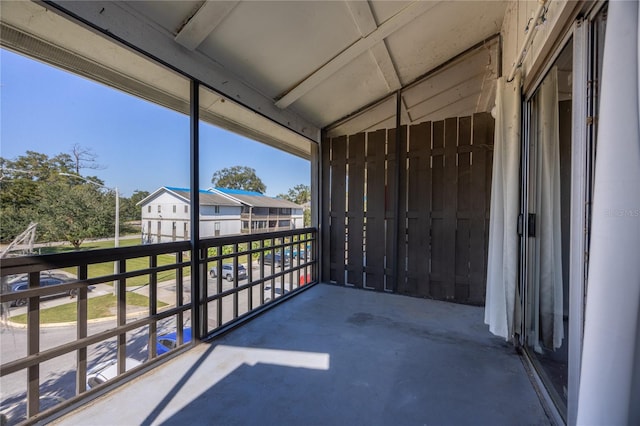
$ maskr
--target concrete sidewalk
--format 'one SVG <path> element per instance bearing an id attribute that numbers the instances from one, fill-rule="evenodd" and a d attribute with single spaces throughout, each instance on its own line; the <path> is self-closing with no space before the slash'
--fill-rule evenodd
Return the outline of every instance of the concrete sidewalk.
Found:
<path id="1" fill-rule="evenodd" d="M 466 424 L 475 425 L 550 424 L 520 358 L 511 346 L 490 334 L 483 322 L 482 308 L 318 284 L 211 343 L 203 343 L 56 421 L 65 425 L 161 424 L 308 425 L 399 425 L 427 424 L 448 425 Z"/>

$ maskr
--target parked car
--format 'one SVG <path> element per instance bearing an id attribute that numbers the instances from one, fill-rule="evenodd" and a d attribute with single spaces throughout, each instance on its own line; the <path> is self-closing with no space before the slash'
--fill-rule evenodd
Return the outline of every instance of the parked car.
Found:
<path id="1" fill-rule="evenodd" d="M 63 275 L 48 275 L 40 278 L 40 287 L 46 287 L 60 285 L 74 280 Z M 29 286 L 28 279 L 24 277 L 10 283 L 9 288 L 11 292 L 18 292 L 27 290 Z M 47 297 L 61 296 L 64 295 L 74 297 L 77 295 L 78 289 L 65 289 L 67 290 L 62 290 L 58 293 L 48 295 Z M 12 301 L 12 306 L 23 306 L 27 304 L 27 298 L 21 298 Z M 89 291 L 96 287 L 90 285 L 88 288 Z"/>
<path id="2" fill-rule="evenodd" d="M 116 358 L 98 364 L 87 371 L 87 389 L 92 389 L 114 378 L 118 375 L 117 362 Z M 142 362 L 132 358 L 126 358 L 125 363 L 125 370 L 129 370 L 137 366 L 142 364 Z"/>
<path id="3" fill-rule="evenodd" d="M 159 335 L 157 339 L 156 350 L 158 355 L 164 354 L 177 347 L 177 334 L 175 331 L 167 334 Z M 183 331 L 183 342 L 187 343 L 191 341 L 191 328 L 185 328 Z"/>
<path id="4" fill-rule="evenodd" d="M 305 247 L 307 248 L 303 247 L 299 250 L 300 254 L 300 258 L 306 258 L 310 255 L 311 251 L 311 245 L 309 244 Z M 298 256 L 298 245 L 294 246 L 292 252 L 293 258 L 297 258 Z M 288 256 L 291 251 L 288 246 L 286 249 L 285 247 L 285 256 Z"/>
<path id="5" fill-rule="evenodd" d="M 234 269 L 232 264 L 223 264 L 222 269 L 222 276 L 228 281 L 234 281 L 235 277 Z M 239 280 L 247 279 L 247 270 L 245 266 L 239 263 L 238 267 L 238 271 L 237 275 Z M 209 274 L 212 279 L 218 276 L 217 269 L 215 266 L 210 269 Z"/>
<path id="6" fill-rule="evenodd" d="M 263 265 L 269 265 L 274 264 L 275 267 L 281 267 L 283 264 L 283 259 L 281 254 L 277 253 L 274 255 L 271 253 L 266 253 L 263 257 Z M 284 256 L 284 266 L 287 267 L 290 265 L 290 256 Z"/>

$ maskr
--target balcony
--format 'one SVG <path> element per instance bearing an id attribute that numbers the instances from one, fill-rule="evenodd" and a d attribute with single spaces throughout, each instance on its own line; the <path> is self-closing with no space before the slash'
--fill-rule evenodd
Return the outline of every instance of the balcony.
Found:
<path id="1" fill-rule="evenodd" d="M 196 263 L 189 260 L 189 244 L 182 242 L 58 255 L 8 259 L 3 262 L 2 276 L 28 272 L 33 288 L 23 292 L 2 294 L 2 303 L 28 296 L 28 328 L 13 330 L 20 342 L 26 341 L 26 355 L 2 360 L 3 399 L 21 381 L 26 391 L 11 396 L 15 404 L 8 424 L 26 420 L 30 423 L 65 413 L 61 423 L 88 424 L 145 424 L 197 422 L 206 416 L 220 423 L 343 424 L 481 423 L 512 424 L 522 419 L 541 424 L 549 423 L 525 367 L 512 346 L 490 335 L 482 323 L 482 308 L 316 283 L 316 231 L 311 229 L 278 233 L 208 239 L 201 242 Z M 40 325 L 40 299 L 54 290 L 36 287 L 41 271 L 75 266 L 78 279 L 63 285 L 77 289 L 77 321 L 51 330 Z M 114 283 L 118 301 L 115 319 L 97 325 L 87 320 L 88 287 Z M 117 377 L 93 389 L 86 389 L 87 375 L 93 366 L 106 360 L 117 360 Z M 313 247 L 307 259 L 295 259 L 283 270 L 259 261 L 270 250 L 288 255 L 303 246 Z M 206 274 L 210 267 L 226 263 L 247 265 L 249 279 L 229 282 L 219 273 L 214 279 Z M 127 281 L 140 276 L 149 277 L 143 293 L 149 296 L 149 308 L 136 312 L 127 303 L 130 293 L 141 290 L 127 285 Z M 121 269 L 113 275 L 87 279 L 87 272 L 95 263 L 116 261 Z M 159 334 L 176 331 L 177 348 L 160 356 L 156 350 Z M 202 343 L 185 342 L 184 332 L 196 323 L 202 324 Z M 128 266 L 133 258 L 147 258 L 149 267 L 135 270 Z M 200 286 L 192 286 L 190 268 L 196 264 Z M 52 342 L 50 334 L 61 336 L 65 328 L 71 340 Z M 127 371 L 126 359 L 133 357 L 144 363 Z M 158 262 L 168 254 L 174 258 L 174 263 Z"/>
<path id="2" fill-rule="evenodd" d="M 26 276 L 30 287 L 23 291 L 4 291 L 1 296 L 4 323 L 2 363 L 0 370 L 3 391 L 2 411 L 11 425 L 26 419 L 33 422 L 90 397 L 133 374 L 194 345 L 185 335 L 194 328 L 193 335 L 202 337 L 215 336 L 235 326 L 279 301 L 289 297 L 316 280 L 316 233 L 313 228 L 303 230 L 216 238 L 201 240 L 193 257 L 189 242 L 181 242 L 71 253 L 3 259 L 2 269 L 3 285 L 10 276 Z M 72 304 L 74 320 L 63 324 L 45 324 L 43 304 L 50 300 L 49 296 L 69 291 L 78 296 Z M 97 291 L 89 292 L 90 288 L 103 289 L 102 293 L 113 293 L 117 301 L 112 313 L 95 320 L 89 318 L 88 306 Z M 92 369 L 99 364 L 115 362 L 115 378 L 89 390 Z M 25 328 L 15 325 L 8 316 L 23 308 L 11 307 L 12 302 L 27 299 Z M 39 282 L 51 272 L 71 274 L 74 278 L 56 286 L 41 287 Z M 176 348 L 167 355 L 160 355 L 157 351 L 160 336 L 175 332 Z M 221 272 L 223 265 L 229 265 L 237 272 L 240 264 L 246 265 L 247 277 L 236 280 L 225 274 L 210 274 L 212 267 Z M 283 268 L 263 262 L 264 255 L 272 252 L 291 258 Z M 102 263 L 115 263 L 114 274 L 95 276 L 95 268 Z M 288 253 L 297 253 L 301 247 L 311 247 L 305 259 L 295 258 Z M 145 307 L 134 301 L 141 296 L 149 298 Z M 130 359 L 139 365 L 132 369 Z"/>
<path id="3" fill-rule="evenodd" d="M 205 418 L 216 424 L 516 424 L 524 420 L 536 424 L 550 424 L 520 359 L 511 346 L 492 336 L 482 327 L 482 308 L 364 291 L 318 283 L 286 303 L 267 312 L 244 326 L 225 335 L 199 345 L 149 372 L 141 374 L 129 384 L 88 406 L 79 408 L 62 419 L 61 424 L 198 424 Z"/>

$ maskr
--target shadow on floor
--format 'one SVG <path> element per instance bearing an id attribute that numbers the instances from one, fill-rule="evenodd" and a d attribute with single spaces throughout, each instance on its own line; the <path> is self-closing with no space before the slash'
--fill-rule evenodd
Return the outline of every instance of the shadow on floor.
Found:
<path id="1" fill-rule="evenodd" d="M 65 424 L 232 424 L 327 425 L 492 424 L 550 424 L 519 357 L 510 345 L 490 335 L 482 322 L 483 308 L 371 292 L 321 284 L 302 293 L 210 344 L 201 344 L 89 405 L 60 419 Z"/>

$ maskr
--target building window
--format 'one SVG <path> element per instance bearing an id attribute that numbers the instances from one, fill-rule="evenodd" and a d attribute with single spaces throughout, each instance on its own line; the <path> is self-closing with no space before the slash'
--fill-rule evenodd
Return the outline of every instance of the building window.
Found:
<path id="1" fill-rule="evenodd" d="M 269 223 L 269 228 L 275 228 L 277 225 L 277 221 L 275 220 L 270 220 Z"/>
<path id="2" fill-rule="evenodd" d="M 270 215 L 277 215 L 278 213 L 278 209 L 276 208 L 269 208 L 268 213 Z"/>
<path id="3" fill-rule="evenodd" d="M 190 206 L 186 205 L 184 207 L 184 213 L 188 213 L 188 209 L 189 207 Z"/>
<path id="4" fill-rule="evenodd" d="M 289 227 L 290 225 L 290 220 L 280 220 L 279 223 L 279 227 Z"/>
<path id="5" fill-rule="evenodd" d="M 291 215 L 291 209 L 289 208 L 281 208 L 280 210 L 280 214 L 283 215 Z"/>
<path id="6" fill-rule="evenodd" d="M 157 207 L 157 212 L 160 213 L 161 211 L 161 207 L 160 203 Z"/>
<path id="7" fill-rule="evenodd" d="M 151 205 L 148 205 L 148 209 L 147 210 L 149 214 L 151 211 L 151 207 L 152 209 Z"/>
<path id="8" fill-rule="evenodd" d="M 177 209 L 177 206 L 175 205 L 173 205 L 173 213 L 176 213 Z"/>
<path id="9" fill-rule="evenodd" d="M 242 221 L 242 228 L 243 230 L 247 230 L 249 227 L 249 222 L 247 221 Z"/>
<path id="10" fill-rule="evenodd" d="M 214 212 L 217 214 L 221 213 L 220 212 L 220 206 L 214 206 Z"/>

